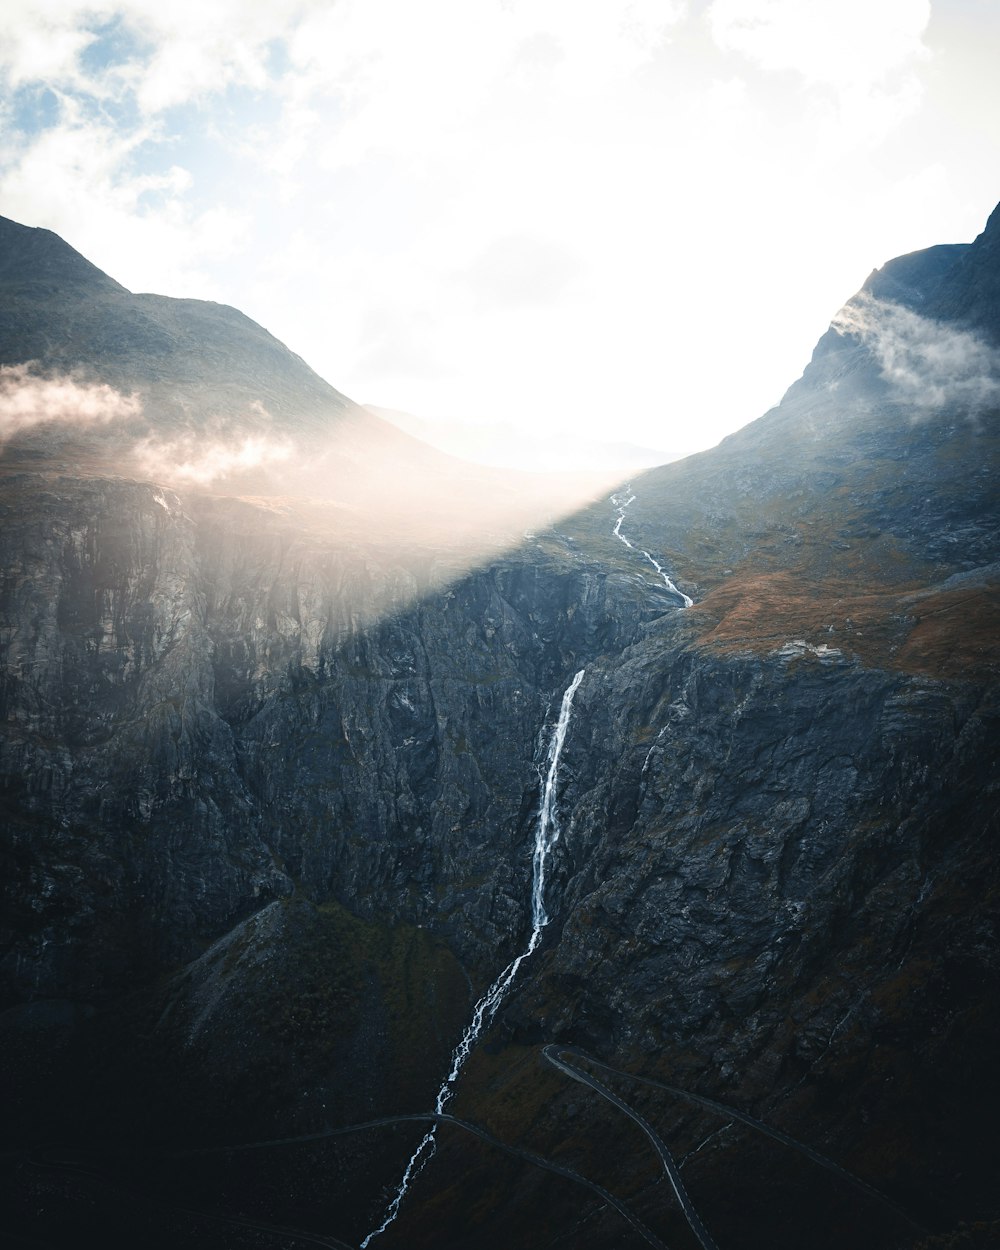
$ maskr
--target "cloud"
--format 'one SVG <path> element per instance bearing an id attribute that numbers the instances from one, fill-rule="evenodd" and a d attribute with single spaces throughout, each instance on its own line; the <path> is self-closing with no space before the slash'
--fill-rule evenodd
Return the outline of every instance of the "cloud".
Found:
<path id="1" fill-rule="evenodd" d="M 152 478 L 182 485 L 206 486 L 220 480 L 253 470 L 270 469 L 291 460 L 296 450 L 290 440 L 253 435 L 227 439 L 206 440 L 189 435 L 175 440 L 166 441 L 146 439 L 137 444 L 133 454 L 140 471 Z"/>
<path id="2" fill-rule="evenodd" d="M 883 376 L 893 389 L 897 398 L 919 413 L 945 409 L 973 416 L 1000 405 L 1000 353 L 975 334 L 926 318 L 901 305 L 875 299 L 864 292 L 844 307 L 831 324 L 842 334 L 853 334 L 874 354 Z"/>
<path id="3" fill-rule="evenodd" d="M 990 102 L 999 90 L 984 52 L 978 74 L 961 58 L 949 66 L 943 21 L 925 35 L 927 3 L 796 2 L 633 0 L 476 0 L 175 0 L 10 0 L 0 8 L 0 86 L 8 85 L 0 169 L 0 213 L 54 230 L 130 289 L 219 300 L 246 310 L 345 392 L 403 408 L 537 424 L 560 421 L 596 434 L 613 413 L 635 439 L 693 449 L 774 403 L 855 279 L 891 255 L 946 237 L 972 237 L 979 215 L 988 169 Z M 952 81 L 960 65 L 967 104 L 947 107 L 948 127 L 933 126 L 934 83 Z M 580 270 L 517 246 L 511 240 L 555 241 Z M 731 367 L 718 369 L 718 341 L 726 341 Z M 941 54 L 929 67 L 924 38 Z M 900 125 L 920 105 L 920 125 Z"/>
<path id="4" fill-rule="evenodd" d="M 744 0 L 714 0 L 706 13 L 714 40 L 723 50 L 739 53 L 769 71 L 793 70 L 809 84 L 828 84 L 839 87 L 883 82 L 893 72 L 929 55 L 922 38 L 931 16 L 930 0 L 880 0 L 876 5 L 867 0 L 812 0 L 807 5 L 798 0 L 759 0 L 751 6 Z"/>
<path id="5" fill-rule="evenodd" d="M 931 56 L 923 38 L 931 16 L 930 0 L 821 0 L 759 0 L 751 6 L 744 0 L 714 0 L 706 15 L 715 44 L 725 52 L 736 53 L 768 73 L 792 72 L 811 95 L 816 141 L 836 147 L 879 143 L 920 107 L 924 88 L 915 70 Z"/>
<path id="6" fill-rule="evenodd" d="M 481 301 L 490 306 L 517 307 L 556 304 L 582 270 L 580 261 L 567 249 L 556 243 L 520 234 L 511 234 L 493 240 L 461 276 Z"/>
<path id="7" fill-rule="evenodd" d="M 231 253 L 248 236 L 249 212 L 239 198 L 223 204 L 205 202 L 205 171 L 219 162 L 200 156 L 201 196 L 196 195 L 196 175 L 176 154 L 199 157 L 178 134 L 177 106 L 199 106 L 232 90 L 262 92 L 272 83 L 274 49 L 310 8 L 323 7 L 322 0 L 212 0 L 180 0 L 167 6 L 147 0 L 12 0 L 0 7 L 0 88 L 6 88 L 4 152 L 0 158 L 0 190 L 4 214 L 60 232 L 128 286 L 217 299 L 223 292 L 206 281 L 201 267 Z M 207 128 L 201 116 L 195 131 L 208 146 Z"/>
<path id="8" fill-rule="evenodd" d="M 136 395 L 125 396 L 108 385 L 82 383 L 68 376 L 46 377 L 35 372 L 35 364 L 30 363 L 11 366 L 0 366 L 0 445 L 17 435 L 43 425 L 57 424 L 65 427 L 88 428 L 104 425 L 116 420 L 127 420 L 141 415 L 141 405 Z"/>
<path id="9" fill-rule="evenodd" d="M 156 127 L 150 124 L 121 128 L 104 118 L 92 118 L 77 100 L 65 98 L 59 123 L 33 136 L 9 143 L 0 161 L 0 191 L 5 216 L 54 230 L 129 288 L 216 299 L 222 293 L 205 278 L 199 267 L 206 261 L 216 262 L 235 251 L 249 233 L 249 215 L 241 205 L 216 205 L 198 210 L 189 200 L 193 175 L 177 162 L 165 162 L 153 168 L 143 168 L 143 154 L 163 140 Z"/>
<path id="10" fill-rule="evenodd" d="M 453 366 L 449 358 L 435 350 L 426 311 L 403 307 L 399 300 L 393 301 L 390 290 L 384 303 L 370 308 L 358 322 L 358 350 L 361 367 L 385 378 L 437 378 L 448 373 Z"/>
<path id="11" fill-rule="evenodd" d="M 605 0 L 599 5 L 582 6 L 574 0 L 484 0 L 472 6 L 465 0 L 429 0 L 417 6 L 408 0 L 344 0 L 306 13 L 288 42 L 288 56 L 296 74 L 288 89 L 290 102 L 336 100 L 338 125 L 331 128 L 324 117 L 316 115 L 315 158 L 327 169 L 349 168 L 383 152 L 426 169 L 428 160 L 452 164 L 465 155 L 475 160 L 484 142 L 491 145 L 512 126 L 531 132 L 542 122 L 552 125 L 555 111 L 569 107 L 571 123 L 580 124 L 580 106 L 590 107 L 612 83 L 620 85 L 644 65 L 687 9 L 676 0 Z M 546 97 L 543 107 L 549 115 L 539 117 L 537 91 Z"/>
<path id="12" fill-rule="evenodd" d="M 176 0 L 168 6 L 152 0 L 45 0 L 7 0 L 0 19 L 0 67 L 12 87 L 35 81 L 88 92 L 100 98 L 133 94 L 144 114 L 155 113 L 186 101 L 222 92 L 236 83 L 260 89 L 268 80 L 273 41 L 291 31 L 307 10 L 327 7 L 322 0 L 211 0 Z"/>

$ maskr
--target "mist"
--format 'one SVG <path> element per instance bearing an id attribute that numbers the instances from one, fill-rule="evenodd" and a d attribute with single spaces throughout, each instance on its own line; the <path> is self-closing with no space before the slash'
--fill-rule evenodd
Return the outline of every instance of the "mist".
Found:
<path id="1" fill-rule="evenodd" d="M 138 417 L 143 409 L 136 394 L 125 395 L 106 384 L 82 382 L 70 375 L 45 376 L 34 361 L 20 364 L 0 366 L 0 446 L 20 434 L 48 425 L 58 425 L 75 429 L 88 429 Z"/>
<path id="2" fill-rule="evenodd" d="M 855 335 L 872 353 L 898 401 L 908 404 L 916 415 L 946 409 L 974 417 L 1000 404 L 1000 353 L 976 334 L 923 317 L 912 309 L 862 293 L 849 302 L 833 320 L 833 327 L 841 333 Z"/>
<path id="3" fill-rule="evenodd" d="M 618 488 L 628 471 L 617 465 L 599 469 L 535 472 L 476 464 L 435 448 L 354 404 L 325 414 L 285 412 L 277 419 L 260 402 L 219 410 L 212 392 L 191 393 L 183 405 L 167 401 L 156 387 L 129 394 L 73 375 L 45 376 L 32 363 L 0 368 L 0 442 L 5 473 L 25 469 L 63 475 L 71 463 L 75 476 L 145 483 L 177 495 L 178 507 L 165 509 L 175 519 L 186 513 L 236 508 L 249 531 L 288 532 L 282 542 L 320 544 L 355 570 L 337 589 L 345 621 L 397 609 L 500 555 L 527 544 L 561 542 L 547 531 L 565 517 Z"/>
<path id="4" fill-rule="evenodd" d="M 271 438 L 260 435 L 248 435 L 228 440 L 199 438 L 190 433 L 182 438 L 164 441 L 149 436 L 135 444 L 133 455 L 137 468 L 142 475 L 180 485 L 209 486 L 249 471 L 270 468 L 290 460 L 296 452 L 291 440 Z"/>
<path id="5" fill-rule="evenodd" d="M 358 407 L 332 414 L 324 433 L 320 421 L 305 422 L 285 413 L 280 424 L 259 408 L 248 414 L 203 412 L 192 414 L 189 429 L 166 424 L 150 397 L 140 423 L 132 428 L 89 432 L 88 451 L 75 457 L 85 474 L 153 484 L 172 523 L 201 516 L 209 523 L 202 532 L 207 552 L 235 540 L 232 554 L 214 553 L 225 563 L 280 544 L 283 570 L 319 560 L 318 619 L 336 603 L 337 632 L 344 637 L 408 606 L 487 563 L 523 548 L 554 550 L 566 542 L 551 530 L 564 518 L 620 487 L 624 470 L 618 467 L 582 472 L 528 472 L 474 464 L 441 452 Z M 611 539 L 613 517 L 609 508 L 607 532 Z"/>

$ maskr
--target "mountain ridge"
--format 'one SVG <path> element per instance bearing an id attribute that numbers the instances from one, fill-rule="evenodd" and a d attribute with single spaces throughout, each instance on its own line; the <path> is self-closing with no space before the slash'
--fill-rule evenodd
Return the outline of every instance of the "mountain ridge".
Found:
<path id="1" fill-rule="evenodd" d="M 525 532 L 603 492 L 617 479 L 609 468 L 586 475 L 535 474 L 475 465 L 436 448 L 362 407 L 330 385 L 275 337 L 236 308 L 207 301 L 131 293 L 94 266 L 57 235 L 1 219 L 0 228 L 0 366 L 23 372 L 6 378 L 12 391 L 65 382 L 77 391 L 80 410 L 95 401 L 81 392 L 104 385 L 129 401 L 132 414 L 112 421 L 76 422 L 63 397 L 56 418 L 0 434 L 0 473 L 70 465 L 97 478 L 121 475 L 181 489 L 201 489 L 227 496 L 279 499 L 313 529 L 341 531 L 343 543 L 380 548 L 423 547 L 425 562 L 446 549 L 458 560 L 516 543 Z"/>
<path id="2" fill-rule="evenodd" d="M 1000 1229 L 992 1146 L 1000 1099 L 995 1063 L 1000 885 L 992 849 L 1000 784 L 998 407 L 965 386 L 924 396 L 891 375 L 879 334 L 925 334 L 927 318 L 898 325 L 881 282 L 915 291 L 987 291 L 992 252 L 974 246 L 891 261 L 777 408 L 711 451 L 647 472 L 616 493 L 460 567 L 428 539 L 414 552 L 368 542 L 343 509 L 314 515 L 304 502 L 16 459 L 0 482 L 0 815 L 0 1029 L 5 1040 L 3 1198 L 14 1234 L 56 1245 L 266 1247 L 319 1238 L 355 1245 L 380 1222 L 423 1126 L 378 1122 L 431 1107 L 478 996 L 523 948 L 531 924 L 532 850 L 544 745 L 572 675 L 582 670 L 560 762 L 560 830 L 544 899 L 552 923 L 463 1070 L 453 1109 L 515 1152 L 445 1134 L 382 1244 L 408 1247 L 618 1250 L 628 1232 L 602 1198 L 530 1163 L 538 1155 L 606 1185 L 668 1244 L 691 1244 L 657 1162 L 604 1100 L 581 1095 L 543 1062 L 543 1045 L 576 1046 L 620 1070 L 734 1106 L 835 1161 L 906 1211 L 846 1198 L 840 1179 L 659 1089 L 621 1087 L 679 1159 L 698 1215 L 722 1250 L 890 1250 L 962 1245 L 962 1221 Z M 32 314 L 59 354 L 69 318 L 44 297 Z M 973 299 L 933 333 L 966 332 Z M 0 323 L 0 360 L 19 351 L 9 321 Z M 696 602 L 683 609 L 656 567 Z"/>
<path id="3" fill-rule="evenodd" d="M 196 406 L 196 387 L 207 388 L 225 379 L 228 414 L 246 415 L 254 401 L 274 406 L 282 417 L 294 411 L 312 432 L 319 421 L 358 407 L 316 375 L 300 358 L 237 309 L 212 302 L 133 293 L 99 270 L 57 235 L 0 218 L 0 278 L 6 297 L 0 336 L 3 349 L 0 365 L 36 360 L 46 369 L 84 370 L 90 378 L 124 389 L 142 387 L 158 421 L 182 426 L 185 414 L 184 401 Z M 170 381 L 181 394 L 180 400 L 156 387 L 168 361 L 171 366 Z M 250 385 L 240 384 L 240 373 L 249 374 Z"/>
<path id="4" fill-rule="evenodd" d="M 61 288 L 71 284 L 85 284 L 97 290 L 128 294 L 127 290 L 53 232 L 41 227 L 30 227 L 0 216 L 0 283 L 5 288 L 38 285 L 40 276 L 44 281 L 55 281 Z"/>

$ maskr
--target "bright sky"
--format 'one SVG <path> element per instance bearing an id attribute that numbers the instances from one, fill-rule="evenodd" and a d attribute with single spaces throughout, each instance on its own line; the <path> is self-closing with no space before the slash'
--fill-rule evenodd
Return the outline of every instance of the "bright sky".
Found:
<path id="1" fill-rule="evenodd" d="M 130 289 L 220 300 L 247 311 L 352 398 L 429 417 L 511 422 L 536 432 L 562 429 L 684 453 L 711 444 L 771 406 L 800 372 L 831 316 L 873 268 L 894 255 L 937 242 L 971 241 L 1000 195 L 1000 5 L 991 0 L 318 0 L 6 0 L 0 11 L 0 71 L 3 82 L 0 214 L 53 229 Z"/>

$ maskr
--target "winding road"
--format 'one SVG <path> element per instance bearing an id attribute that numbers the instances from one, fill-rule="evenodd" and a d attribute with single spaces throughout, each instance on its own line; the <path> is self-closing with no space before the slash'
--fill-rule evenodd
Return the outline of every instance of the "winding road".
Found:
<path id="1" fill-rule="evenodd" d="M 688 1223 L 703 1250 L 719 1250 L 686 1190 L 676 1159 L 648 1120 L 594 1075 L 570 1060 L 576 1059 L 614 1076 L 655 1088 L 748 1127 L 793 1150 L 837 1176 L 880 1204 L 923 1236 L 929 1232 L 881 1192 L 809 1146 L 737 1108 L 671 1084 L 612 1067 L 579 1048 L 551 1043 L 541 1049 L 542 1060 L 566 1077 L 587 1086 L 636 1123 L 652 1144 Z M 380 1117 L 362 1122 L 300 1135 L 233 1144 L 197 1147 L 166 1152 L 160 1157 L 174 1159 L 291 1147 L 406 1123 L 450 1125 L 515 1158 L 587 1189 L 613 1210 L 654 1250 L 669 1250 L 665 1243 L 623 1202 L 603 1186 L 572 1169 L 503 1141 L 479 1125 L 444 1112 L 436 1110 Z M 169 1208 L 193 1217 L 227 1223 L 336 1250 L 355 1250 L 352 1245 L 336 1237 L 176 1204 Z M 30 1152 L 8 1152 L 6 1160 L 20 1159 L 28 1167 L 79 1174 L 116 1188 L 126 1197 L 138 1198 L 121 1179 L 77 1159 L 65 1159 L 66 1149 Z"/>
<path id="2" fill-rule="evenodd" d="M 884 1194 L 813 1148 L 735 1107 L 663 1082 L 611 1067 L 577 1047 L 550 1045 L 543 1048 L 542 1053 L 547 1062 L 573 1079 L 590 1086 L 640 1125 L 655 1147 L 692 1230 L 706 1248 L 714 1245 L 701 1223 L 683 1188 L 676 1165 L 669 1151 L 645 1119 L 598 1080 L 558 1056 L 574 1055 L 593 1066 L 614 1075 L 667 1092 L 681 1099 L 708 1109 L 729 1120 L 735 1120 L 795 1151 L 819 1166 L 833 1173 L 869 1197 L 875 1200 L 918 1232 L 929 1236 L 929 1231 Z"/>
<path id="3" fill-rule="evenodd" d="M 670 1151 L 654 1129 L 644 1117 L 596 1078 L 560 1057 L 571 1054 L 590 1060 L 586 1053 L 575 1049 L 551 1044 L 543 1047 L 542 1054 L 548 1063 L 572 1079 L 591 1088 L 633 1120 L 647 1136 L 654 1147 L 689 1225 L 704 1250 L 718 1250 L 717 1245 L 702 1222 L 686 1190 L 677 1165 Z"/>
<path id="4" fill-rule="evenodd" d="M 607 1189 L 573 1170 L 534 1153 L 506 1143 L 480 1126 L 449 1114 L 434 1111 L 383 1117 L 351 1125 L 291 1137 L 271 1139 L 234 1145 L 194 1148 L 173 1152 L 167 1157 L 182 1158 L 214 1154 L 226 1154 L 294 1146 L 408 1122 L 449 1124 L 477 1137 L 500 1151 L 586 1188 L 619 1213 L 647 1243 L 657 1250 L 669 1250 L 665 1243 L 643 1223 L 641 1219 Z"/>

